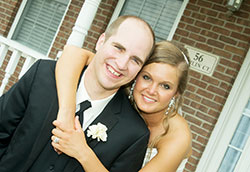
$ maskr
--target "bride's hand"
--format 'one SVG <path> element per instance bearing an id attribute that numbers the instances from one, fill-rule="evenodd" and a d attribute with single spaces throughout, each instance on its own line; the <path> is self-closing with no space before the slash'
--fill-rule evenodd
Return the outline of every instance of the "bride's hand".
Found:
<path id="1" fill-rule="evenodd" d="M 68 129 L 73 129 L 75 127 L 74 124 L 74 117 L 73 117 L 75 114 L 74 109 L 65 109 L 59 108 L 59 110 L 57 116 L 57 121 L 59 121 L 61 126 L 62 127 Z M 53 149 L 59 154 L 63 153 L 59 150 L 57 149 Z"/>
<path id="2" fill-rule="evenodd" d="M 52 130 L 52 132 L 53 136 L 51 137 L 52 141 L 52 145 L 55 149 L 60 151 L 68 155 L 77 159 L 79 159 L 83 153 L 84 151 L 88 149 L 88 146 L 86 142 L 85 136 L 78 118 L 78 117 L 79 116 L 75 117 L 75 128 L 73 129 L 69 129 L 64 126 L 58 121 L 57 120 L 53 122 L 56 128 Z M 59 142 L 57 143 L 56 143 L 52 140 L 55 140 L 55 137 L 59 138 Z"/>

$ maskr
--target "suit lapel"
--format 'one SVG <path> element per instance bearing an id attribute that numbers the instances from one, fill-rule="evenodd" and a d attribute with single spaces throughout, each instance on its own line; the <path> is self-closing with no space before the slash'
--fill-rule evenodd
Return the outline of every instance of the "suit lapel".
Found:
<path id="1" fill-rule="evenodd" d="M 39 133 L 33 146 L 30 154 L 28 158 L 28 161 L 25 166 L 24 171 L 28 170 L 28 169 L 32 164 L 37 157 L 44 148 L 50 139 L 51 134 L 52 136 L 51 132 L 54 127 L 52 123 L 56 118 L 57 113 L 58 111 L 58 107 L 57 98 L 55 95 L 54 97 L 50 107 L 47 109 L 49 109 L 46 117 L 41 128 L 40 133 Z"/>
<path id="2" fill-rule="evenodd" d="M 108 128 L 107 133 L 107 134 L 109 137 L 109 133 L 116 124 L 118 123 L 119 119 L 119 114 L 121 110 L 122 100 L 122 92 L 123 91 L 119 90 L 114 97 L 107 105 L 102 112 L 90 125 L 95 125 L 99 122 L 106 126 Z M 85 134 L 88 145 L 93 149 L 96 145 L 98 143 L 97 139 L 92 139 L 91 137 L 87 137 L 87 132 L 88 128 L 85 130 Z M 109 139 L 108 136 L 107 139 Z M 103 141 L 98 141 L 101 142 Z"/>

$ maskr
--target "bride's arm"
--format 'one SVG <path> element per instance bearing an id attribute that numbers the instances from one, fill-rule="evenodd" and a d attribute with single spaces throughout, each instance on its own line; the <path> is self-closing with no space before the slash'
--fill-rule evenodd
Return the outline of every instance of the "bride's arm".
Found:
<path id="1" fill-rule="evenodd" d="M 185 119 L 182 117 L 176 115 L 175 117 L 170 120 L 172 120 L 171 125 L 174 126 L 169 129 L 169 132 L 160 139 L 156 146 L 158 151 L 157 155 L 146 164 L 139 172 L 176 172 L 176 171 L 183 160 L 191 156 L 192 150 L 192 136 L 191 131 Z M 174 120 L 174 123 L 173 120 L 175 118 L 179 118 L 179 120 Z"/>
<path id="2" fill-rule="evenodd" d="M 76 102 L 76 95 L 77 85 L 79 80 L 80 74 L 84 66 L 89 64 L 92 59 L 94 55 L 95 54 L 85 49 L 80 48 L 72 45 L 66 45 L 64 48 L 63 52 L 56 65 L 56 81 L 58 97 L 59 105 L 59 109 L 58 113 L 57 118 L 60 121 L 67 127 L 73 128 L 74 126 L 74 121 Z"/>

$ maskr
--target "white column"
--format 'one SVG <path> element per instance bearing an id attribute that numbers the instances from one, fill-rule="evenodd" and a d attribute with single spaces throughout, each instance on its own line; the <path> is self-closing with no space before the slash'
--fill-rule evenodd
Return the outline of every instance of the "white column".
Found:
<path id="1" fill-rule="evenodd" d="M 72 30 L 72 32 L 67 41 L 67 44 L 81 47 L 83 45 L 85 38 L 96 14 L 98 7 L 101 1 L 102 0 L 85 0 L 85 1 L 82 7 L 75 24 Z"/>
<path id="2" fill-rule="evenodd" d="M 4 60 L 6 56 L 8 50 L 8 46 L 4 44 L 3 43 L 0 47 L 0 67 L 1 67 Z"/>
<path id="3" fill-rule="evenodd" d="M 30 67 L 35 61 L 36 59 L 30 56 L 27 56 L 25 59 L 25 61 L 20 73 L 18 77 L 18 79 L 20 79 Z"/>
<path id="4" fill-rule="evenodd" d="M 2 84 L 0 88 L 0 95 L 2 95 L 7 84 L 11 75 L 13 74 L 19 61 L 21 54 L 21 52 L 17 50 L 14 50 L 11 56 L 5 71 L 6 73 L 4 79 L 3 78 Z"/>

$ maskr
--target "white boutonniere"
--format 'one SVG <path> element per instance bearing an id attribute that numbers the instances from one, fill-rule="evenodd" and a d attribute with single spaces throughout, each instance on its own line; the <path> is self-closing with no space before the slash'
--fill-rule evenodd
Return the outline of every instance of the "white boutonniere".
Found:
<path id="1" fill-rule="evenodd" d="M 92 139 L 97 139 L 98 143 L 100 140 L 104 142 L 107 141 L 107 135 L 106 130 L 107 132 L 107 127 L 104 125 L 100 123 L 97 123 L 97 125 L 93 125 L 89 126 L 89 129 L 87 131 L 87 136 L 90 137 L 92 136 Z"/>

